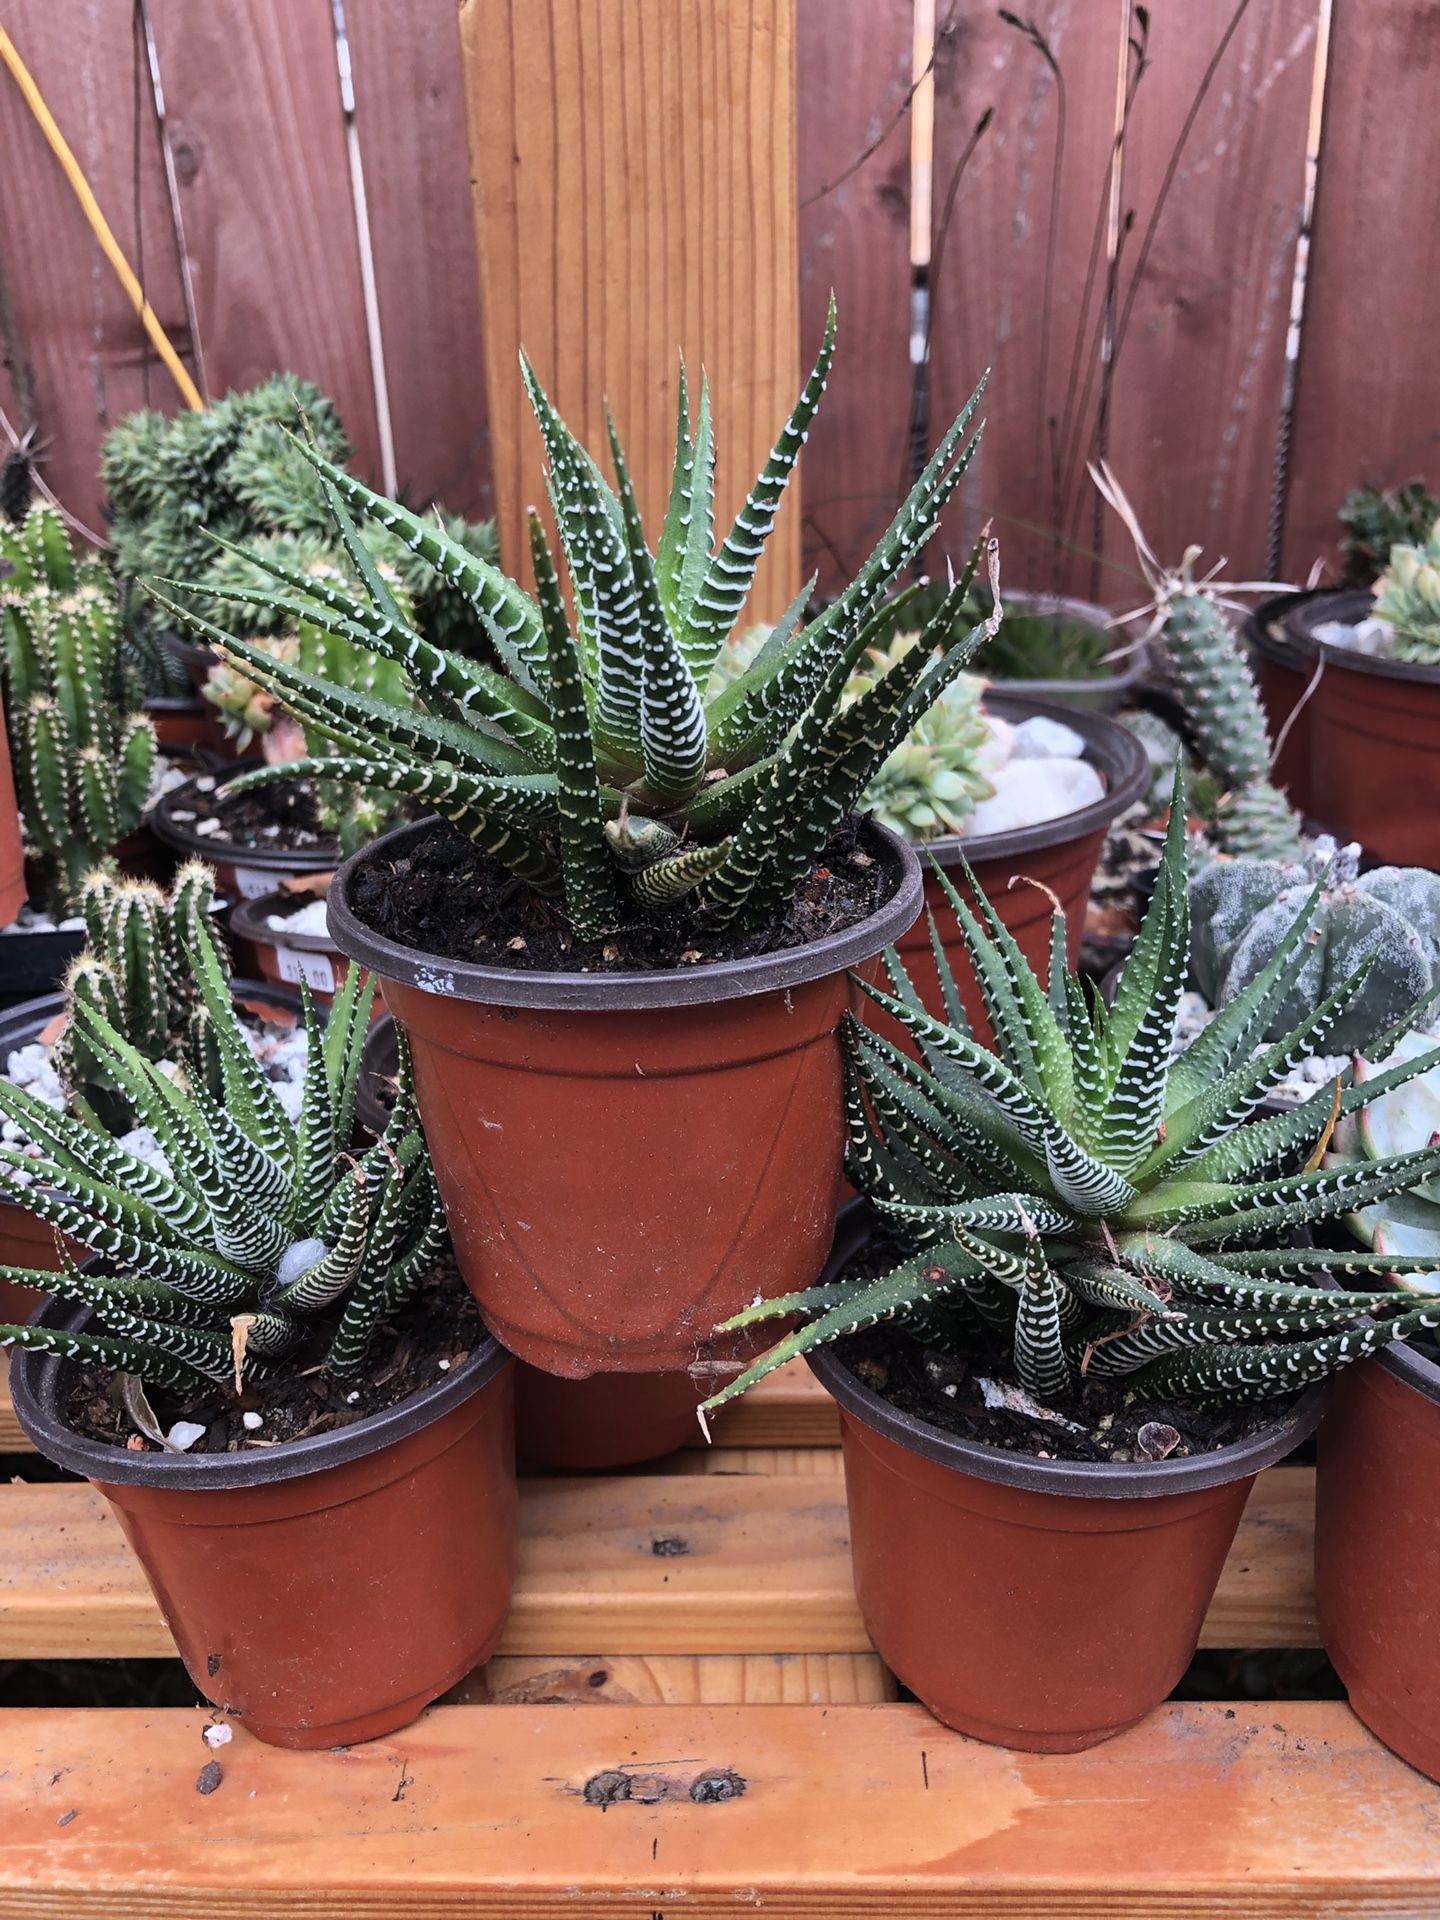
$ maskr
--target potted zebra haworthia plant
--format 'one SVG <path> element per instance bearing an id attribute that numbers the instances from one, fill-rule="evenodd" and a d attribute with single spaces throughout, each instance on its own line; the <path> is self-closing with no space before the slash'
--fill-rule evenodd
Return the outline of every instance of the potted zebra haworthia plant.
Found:
<path id="1" fill-rule="evenodd" d="M 1440 1145 L 1330 1172 L 1317 1164 L 1336 1122 L 1440 1061 L 1440 1048 L 1354 1085 L 1349 1073 L 1289 1114 L 1248 1119 L 1289 1060 L 1316 1047 L 1364 980 L 1363 965 L 1290 1035 L 1255 1049 L 1305 962 L 1318 888 L 1267 966 L 1182 1055 L 1170 1058 L 1189 945 L 1183 798 L 1178 781 L 1158 887 L 1110 1010 L 1067 970 L 1059 918 L 1049 979 L 1038 979 L 985 902 L 976 916 L 954 896 L 995 1037 L 993 1051 L 971 1038 L 950 983 L 950 1023 L 927 1016 L 898 958 L 888 957 L 891 991 L 859 984 L 916 1045 L 918 1060 L 852 1018 L 845 1027 L 852 1180 L 876 1212 L 849 1215 L 820 1286 L 739 1314 L 730 1328 L 749 1331 L 774 1315 L 807 1320 L 708 1404 L 714 1407 L 801 1352 L 840 1402 L 857 1588 L 871 1636 L 885 1661 L 947 1724 L 1006 1745 L 1071 1751 L 1110 1736 L 1162 1701 L 1185 1669 L 1255 1471 L 1286 1454 L 1319 1420 L 1326 1377 L 1349 1362 L 1440 1325 L 1440 1299 L 1335 1287 L 1407 1267 L 1391 1255 L 1310 1249 L 1297 1234 L 1440 1173 Z"/>
<path id="2" fill-rule="evenodd" d="M 444 1222 L 404 1062 L 390 1125 L 358 1159 L 347 1152 L 372 987 L 357 970 L 339 991 L 324 1029 L 306 1000 L 307 1064 L 299 1119 L 292 1122 L 250 1050 L 211 931 L 199 925 L 189 950 L 206 1018 L 187 1073 L 161 1071 L 84 998 L 74 1008 L 87 1056 L 131 1104 L 154 1143 L 147 1153 L 0 1082 L 0 1108 L 43 1153 L 0 1146 L 0 1184 L 36 1216 L 95 1256 L 56 1273 L 6 1270 L 50 1297 L 29 1325 L 0 1325 L 0 1343 L 16 1348 L 11 1380 L 17 1417 L 40 1452 L 101 1488 L 147 1573 L 196 1687 L 266 1741 L 294 1747 L 335 1746 L 393 1731 L 494 1649 L 507 1608 L 515 1545 L 510 1365 L 447 1264 Z M 222 1097 L 208 1091 L 204 1057 L 220 1069 Z"/>
<path id="3" fill-rule="evenodd" d="M 867 962 L 916 918 L 922 887 L 914 853 L 853 812 L 873 773 L 963 666 L 999 614 L 931 658 L 971 583 L 978 551 L 918 644 L 848 707 L 841 700 L 855 663 L 892 632 L 913 589 L 890 593 L 932 534 L 973 452 L 972 402 L 943 438 L 885 535 L 839 599 L 810 621 L 802 590 L 748 670 L 729 681 L 713 670 L 736 623 L 831 367 L 834 310 L 814 370 L 732 527 L 714 544 L 714 432 L 707 386 L 693 418 L 683 377 L 670 503 L 656 549 L 647 544 L 619 436 L 610 428 L 613 490 L 525 366 L 576 609 L 572 626 L 541 520 L 531 517 L 534 595 L 308 448 L 365 594 L 284 573 L 270 594 L 230 590 L 244 604 L 285 607 L 406 668 L 423 712 L 332 686 L 225 634 L 192 612 L 176 613 L 333 744 L 304 771 L 411 796 L 446 816 L 400 830 L 346 864 L 330 894 L 330 931 L 344 952 L 376 970 L 413 1047 L 418 1092 L 462 1267 L 493 1330 L 520 1356 L 558 1374 L 679 1369 L 716 1357 L 709 1330 L 757 1292 L 785 1292 L 814 1278 L 829 1244 L 843 1143 L 837 1027 L 849 999 L 847 968 Z M 474 604 L 504 671 L 431 645 L 404 620 L 350 515 L 416 548 Z"/>

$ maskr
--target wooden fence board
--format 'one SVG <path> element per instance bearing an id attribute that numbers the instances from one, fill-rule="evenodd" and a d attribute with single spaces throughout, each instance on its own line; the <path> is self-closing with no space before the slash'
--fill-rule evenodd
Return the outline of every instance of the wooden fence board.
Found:
<path id="1" fill-rule="evenodd" d="M 852 1591 L 846 1508 L 838 1476 L 778 1475 L 649 1476 L 522 1481 L 520 1570 L 503 1653 L 565 1656 L 578 1647 L 601 1645 L 613 1654 L 774 1653 L 777 1635 L 788 1653 L 858 1653 L 870 1650 Z M 0 1488 L 0 1658 L 159 1656 L 171 1652 L 170 1639 L 146 1585 L 100 1495 L 86 1485 L 48 1483 Z M 1212 1648 L 1316 1645 L 1312 1583 L 1313 1472 L 1298 1468 L 1272 1470 L 1258 1480 L 1201 1636 Z"/>
<path id="2" fill-rule="evenodd" d="M 846 179 L 840 177 L 894 119 L 911 87 L 913 0 L 799 0 L 797 14 L 800 317 L 802 358 L 812 355 L 821 337 L 831 289 L 838 301 L 839 341 L 834 371 L 803 462 L 806 572 L 819 568 L 822 591 L 837 591 L 869 552 L 891 518 L 905 466 L 911 393 L 909 216 L 910 118 L 906 112 L 880 148 Z"/>
<path id="3" fill-rule="evenodd" d="M 1440 251 L 1434 243 L 1435 181 L 1440 143 L 1440 8 L 1423 0 L 1336 4 L 1322 139 L 1309 298 L 1302 341 L 1290 491 L 1282 564 L 1291 576 L 1303 576 L 1316 556 L 1336 549 L 1336 509 L 1352 485 L 1402 483 L 1419 473 L 1440 489 L 1440 364 L 1433 347 L 1435 315 L 1440 309 Z"/>
<path id="4" fill-rule="evenodd" d="M 9 1712 L 0 1721 L 8 1768 L 0 1779 L 0 1916 L 235 1920 L 343 1913 L 347 1920 L 464 1913 L 502 1920 L 555 1911 L 579 1920 L 686 1915 L 946 1916 L 948 1920 L 1215 1920 L 1215 1916 L 1423 1916 L 1440 1905 L 1440 1790 L 1383 1750 L 1339 1703 L 1268 1703 L 1258 1708 L 1176 1704 L 1087 1755 L 1033 1757 L 956 1738 L 914 1706 L 755 1708 L 439 1708 L 395 1738 L 328 1754 L 264 1749 L 240 1731 L 220 1755 L 220 1787 L 198 1794 L 202 1716 L 179 1711 Z"/>

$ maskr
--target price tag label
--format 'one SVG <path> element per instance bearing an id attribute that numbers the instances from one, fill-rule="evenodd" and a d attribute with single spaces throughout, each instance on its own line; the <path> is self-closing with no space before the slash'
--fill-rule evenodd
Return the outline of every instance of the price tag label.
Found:
<path id="1" fill-rule="evenodd" d="M 330 957 L 322 953 L 295 950 L 282 945 L 275 948 L 281 978 L 293 984 L 307 983 L 316 992 L 334 993 L 336 984 L 334 965 Z"/>
<path id="2" fill-rule="evenodd" d="M 278 877 L 273 871 L 236 866 L 233 868 L 236 890 L 242 899 L 251 900 L 275 891 Z"/>

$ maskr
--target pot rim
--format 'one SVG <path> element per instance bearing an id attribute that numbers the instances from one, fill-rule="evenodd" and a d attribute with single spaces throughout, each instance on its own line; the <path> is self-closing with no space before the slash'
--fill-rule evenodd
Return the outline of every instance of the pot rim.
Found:
<path id="1" fill-rule="evenodd" d="M 146 819 L 159 839 L 181 852 L 199 857 L 212 866 L 219 864 L 278 872 L 318 872 L 332 870 L 340 860 L 339 846 L 333 841 L 312 849 L 280 849 L 230 841 L 220 835 L 200 836 L 170 817 L 174 803 L 182 799 L 200 778 L 212 778 L 217 790 L 234 778 L 263 764 L 256 759 L 241 761 L 215 774 L 199 773 L 161 796 Z"/>
<path id="2" fill-rule="evenodd" d="M 488 1332 L 482 1345 L 453 1373 L 386 1409 L 339 1430 L 244 1454 L 133 1453 L 84 1439 L 66 1424 L 58 1411 L 61 1394 L 76 1363 L 59 1355 L 14 1349 L 10 1367 L 12 1401 L 23 1430 L 44 1457 L 100 1485 L 142 1486 L 188 1492 L 241 1489 L 290 1481 L 367 1457 L 427 1427 L 490 1383 L 512 1358 Z M 95 1316 L 90 1308 L 46 1297 L 29 1324 L 80 1329 Z"/>
<path id="3" fill-rule="evenodd" d="M 295 904 L 296 897 L 279 891 L 273 891 L 263 895 L 235 901 L 230 908 L 229 925 L 231 932 L 256 944 L 334 955 L 339 951 L 328 935 L 282 932 L 267 926 L 265 917 L 278 908 Z M 300 900 L 302 910 L 311 900 Z"/>
<path id="4" fill-rule="evenodd" d="M 1371 1362 L 1434 1405 L 1440 1406 L 1440 1364 L 1403 1343 L 1391 1343 L 1371 1358 Z"/>
<path id="5" fill-rule="evenodd" d="M 1322 655 L 1326 664 L 1365 676 L 1403 681 L 1440 689 L 1440 666 L 1396 660 L 1366 653 L 1315 638 L 1313 628 L 1326 621 L 1337 620 L 1351 624 L 1374 604 L 1375 596 L 1368 588 L 1335 590 L 1309 596 L 1304 604 L 1291 609 L 1284 626 L 1302 653 L 1311 660 Z"/>
<path id="6" fill-rule="evenodd" d="M 1003 719 L 1047 718 L 1070 728 L 1085 740 L 1087 760 L 1094 761 L 1109 780 L 1103 797 L 1082 808 L 1027 828 L 979 836 L 947 835 L 923 843 L 919 850 L 945 868 L 957 868 L 962 858 L 972 866 L 1012 859 L 1079 838 L 1109 825 L 1145 795 L 1151 782 L 1150 761 L 1137 737 L 1107 714 L 1034 698 L 996 682 L 985 692 L 984 705 Z"/>
<path id="7" fill-rule="evenodd" d="M 916 850 L 870 818 L 861 829 L 890 872 L 893 890 L 877 909 L 863 919 L 801 947 L 692 968 L 590 974 L 547 971 L 525 972 L 442 958 L 379 935 L 356 918 L 349 897 L 361 863 L 399 853 L 439 823 L 436 815 L 392 830 L 345 861 L 338 871 L 328 896 L 328 924 L 334 944 L 344 956 L 367 967 L 379 977 L 441 997 L 539 1010 L 617 1012 L 702 1005 L 788 989 L 841 973 L 868 960 L 899 938 L 918 918 L 923 902 L 923 878 Z"/>
<path id="8" fill-rule="evenodd" d="M 806 1353 L 807 1365 L 845 1412 L 865 1426 L 921 1458 L 989 1482 L 1029 1492 L 1088 1498 L 1147 1498 L 1196 1492 L 1245 1479 L 1284 1457 L 1314 1432 L 1329 1395 L 1329 1381 L 1307 1388 L 1288 1412 L 1251 1436 L 1203 1455 L 1139 1464 L 1045 1460 L 1004 1451 L 952 1435 L 898 1409 L 859 1381 L 829 1345 Z M 872 1223 L 865 1201 L 856 1199 L 840 1211 L 834 1247 L 818 1285 L 830 1281 L 864 1241 Z"/>
<path id="9" fill-rule="evenodd" d="M 389 1117 L 389 1111 L 372 1091 L 372 1081 L 379 1073 L 381 1049 L 395 1050 L 396 1025 L 393 1014 L 387 1011 L 373 1021 L 362 1048 L 360 1077 L 357 1091 L 356 1116 L 360 1123 L 378 1137 Z"/>
<path id="10" fill-rule="evenodd" d="M 1272 662 L 1302 675 L 1307 672 L 1308 655 L 1288 627 L 1289 618 L 1304 605 L 1317 597 L 1316 590 L 1299 590 L 1274 595 L 1255 604 L 1245 616 L 1240 629 L 1240 640 Z"/>
<path id="11" fill-rule="evenodd" d="M 1090 678 L 1007 678 L 999 675 L 989 683 L 997 692 L 1011 697 L 1044 699 L 1048 695 L 1089 696 L 1117 702 L 1143 679 L 1150 667 L 1145 647 L 1136 646 L 1128 660 L 1117 659 L 1108 663 L 1105 671 Z M 1005 591 L 1002 597 L 1004 608 L 1034 618 L 1065 619 L 1098 632 L 1109 632 L 1115 623 L 1109 610 L 1093 602 L 1067 594 L 1031 589 Z"/>
<path id="12" fill-rule="evenodd" d="M 178 630 L 166 627 L 158 636 L 161 645 L 172 657 L 188 668 L 208 668 L 218 663 L 220 657 L 214 649 L 191 640 Z"/>

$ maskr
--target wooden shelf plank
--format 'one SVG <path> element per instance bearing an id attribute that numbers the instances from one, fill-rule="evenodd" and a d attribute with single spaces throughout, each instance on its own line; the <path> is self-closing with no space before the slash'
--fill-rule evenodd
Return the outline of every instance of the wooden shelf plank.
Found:
<path id="1" fill-rule="evenodd" d="M 293 1754 L 260 1747 L 241 1732 L 219 1754 L 221 1785 L 199 1794 L 202 1715 L 179 1711 L 7 1712 L 0 1720 L 7 1769 L 0 1777 L 0 1918 L 251 1920 L 334 1914 L 357 1920 L 464 1913 L 499 1920 L 553 1912 L 577 1920 L 731 1915 L 963 1917 L 985 1920 L 1214 1920 L 1214 1916 L 1421 1916 L 1440 1911 L 1440 1790 L 1375 1744 L 1343 1704 L 1167 1706 L 1134 1731 L 1082 1756 L 1036 1756 L 991 1749 L 948 1733 L 915 1706 L 811 1708 L 441 1707 L 394 1739 L 334 1753 Z"/>
<path id="2" fill-rule="evenodd" d="M 536 1705 L 724 1705 L 773 1706 L 870 1704 L 897 1699 L 896 1681 L 873 1652 L 852 1654 L 656 1656 L 595 1656 L 562 1660 L 552 1656 L 500 1656 L 476 1671 L 447 1694 L 443 1704 Z"/>
<path id="3" fill-rule="evenodd" d="M 717 1474 L 527 1481 L 522 1484 L 520 1573 L 503 1653 L 569 1656 L 578 1648 L 603 1647 L 613 1654 L 851 1653 L 869 1650 L 852 1589 L 843 1485 L 835 1475 Z M 0 1486 L 0 1658 L 156 1656 L 171 1652 L 169 1636 L 147 1587 L 100 1495 L 83 1483 Z M 1215 1648 L 1318 1645 L 1311 1574 L 1312 1470 L 1280 1467 L 1259 1477 L 1204 1629 L 1201 1643 Z"/>

